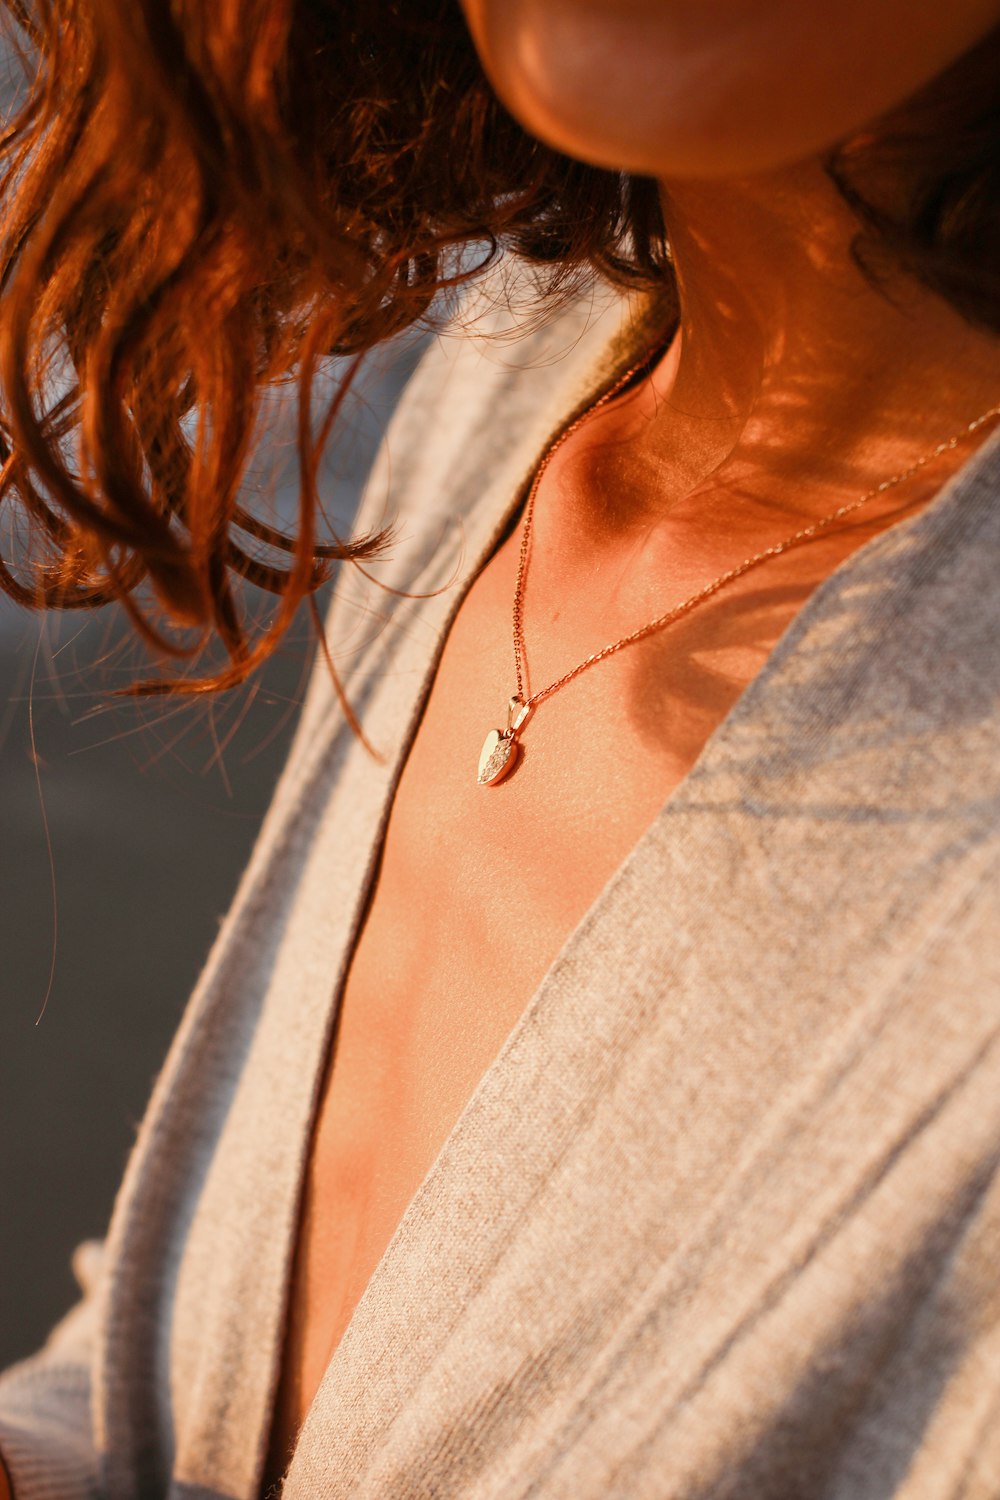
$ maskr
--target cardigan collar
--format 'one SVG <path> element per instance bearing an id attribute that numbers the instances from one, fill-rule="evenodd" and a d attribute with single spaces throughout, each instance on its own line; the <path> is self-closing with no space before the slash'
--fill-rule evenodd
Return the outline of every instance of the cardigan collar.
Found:
<path id="1" fill-rule="evenodd" d="M 927 509 L 866 544 L 818 589 L 569 939 L 462 1113 L 374 1273 L 307 1417 L 284 1489 L 288 1500 L 434 1493 L 433 1473 L 496 1472 L 475 1494 L 506 1496 L 502 1451 L 517 1452 L 520 1435 L 502 1432 L 503 1401 L 529 1431 L 536 1406 L 570 1424 L 590 1376 L 559 1381 L 559 1359 L 596 1371 L 656 1278 L 681 1255 L 708 1258 L 722 1213 L 770 1139 L 781 1138 L 871 1027 L 915 951 L 961 898 L 976 870 L 966 857 L 987 800 L 997 799 L 997 663 L 983 645 L 999 549 L 998 443 L 992 440 Z M 269 1429 L 302 1175 L 336 1005 L 367 900 L 393 796 L 454 612 L 497 543 L 551 433 L 635 356 L 635 326 L 623 341 L 615 309 L 596 319 L 579 307 L 507 359 L 469 343 L 439 348 L 389 432 L 394 502 L 411 535 L 384 580 L 423 597 L 391 599 L 347 683 L 383 764 L 346 737 L 331 694 L 318 684 L 272 817 L 147 1121 L 115 1223 L 119 1284 L 108 1321 L 114 1339 L 161 1349 L 148 1381 L 170 1390 L 169 1413 L 141 1390 L 111 1389 L 105 1419 L 112 1496 L 162 1492 L 169 1455 L 127 1436 L 155 1421 L 174 1451 L 170 1495 L 255 1499 Z M 164 1313 L 135 1282 L 137 1243 L 175 1302 L 169 1346 L 153 1329 Z M 330 613 L 334 641 L 368 609 L 344 584 Z M 567 1331 L 592 1315 L 607 1329 L 583 1355 Z M 888 1150 L 900 1122 L 893 1112 L 871 1147 Z M 385 458 L 369 488 L 371 515 L 389 470 Z M 685 1295 L 705 1299 L 705 1285 L 692 1270 Z M 215 1060 L 213 1108 L 203 1101 Z M 172 1174 L 155 1167 L 173 1149 Z"/>

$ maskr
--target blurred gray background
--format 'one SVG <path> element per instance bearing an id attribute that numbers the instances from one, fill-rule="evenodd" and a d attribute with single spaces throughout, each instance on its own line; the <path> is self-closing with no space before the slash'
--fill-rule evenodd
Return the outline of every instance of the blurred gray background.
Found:
<path id="1" fill-rule="evenodd" d="M 304 613 L 258 681 L 209 703 L 160 700 L 108 707 L 110 691 L 135 674 L 140 660 L 127 622 L 117 610 L 38 617 L 0 600 L 0 1368 L 33 1350 L 75 1295 L 68 1259 L 78 1241 L 103 1234 L 118 1181 L 156 1072 L 247 858 L 291 737 L 312 657 L 311 631 Z M 357 390 L 334 441 L 324 487 L 331 519 L 348 528 L 370 456 L 421 346 L 413 342 L 380 354 Z M 287 462 L 287 449 L 273 435 L 259 467 L 267 485 L 269 463 Z M 279 511 L 288 510 L 289 486 L 274 480 Z"/>

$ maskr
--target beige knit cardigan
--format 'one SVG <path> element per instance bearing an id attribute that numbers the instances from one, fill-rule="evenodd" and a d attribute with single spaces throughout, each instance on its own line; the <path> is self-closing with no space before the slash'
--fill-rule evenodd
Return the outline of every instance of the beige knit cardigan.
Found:
<path id="1" fill-rule="evenodd" d="M 991 440 L 928 508 L 862 547 L 813 596 L 558 955 L 414 1196 L 326 1372 L 283 1487 L 286 1500 L 935 1500 L 998 1500 L 1000 1481 L 1000 445 Z M 348 733 L 322 669 L 317 670 L 291 756 L 258 844 L 158 1084 L 121 1191 L 95 1288 L 41 1354 L 0 1381 L 0 1441 L 19 1500 L 256 1500 L 277 1376 L 299 1188 L 326 1046 L 394 789 L 448 628 L 465 589 L 492 550 L 550 433 L 620 366 L 622 307 L 578 303 L 546 329 L 516 343 L 440 338 L 405 397 L 367 491 L 366 520 L 396 516 L 402 536 L 384 578 L 423 597 L 399 599 L 346 574 L 329 619 L 353 701 L 385 762 L 374 762 Z"/>

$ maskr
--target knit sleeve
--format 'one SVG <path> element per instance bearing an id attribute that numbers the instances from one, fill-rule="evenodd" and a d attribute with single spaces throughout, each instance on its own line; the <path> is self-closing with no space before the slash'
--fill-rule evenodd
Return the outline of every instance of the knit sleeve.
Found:
<path id="1" fill-rule="evenodd" d="M 97 1320 L 98 1286 L 102 1253 L 98 1243 L 89 1242 L 77 1248 L 72 1267 L 83 1292 L 81 1300 L 57 1326 L 39 1352 L 0 1375 L 0 1452 L 11 1483 L 13 1500 L 101 1500 L 102 1488 L 91 1413 L 91 1372 Z"/>

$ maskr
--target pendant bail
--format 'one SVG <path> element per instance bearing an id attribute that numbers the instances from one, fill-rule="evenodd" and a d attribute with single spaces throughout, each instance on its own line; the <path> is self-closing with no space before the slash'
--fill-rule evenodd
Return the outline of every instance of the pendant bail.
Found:
<path id="1" fill-rule="evenodd" d="M 523 703 L 521 699 L 516 694 L 510 698 L 508 706 L 506 735 L 513 739 L 526 722 L 528 717 L 532 711 L 532 705 Z"/>

